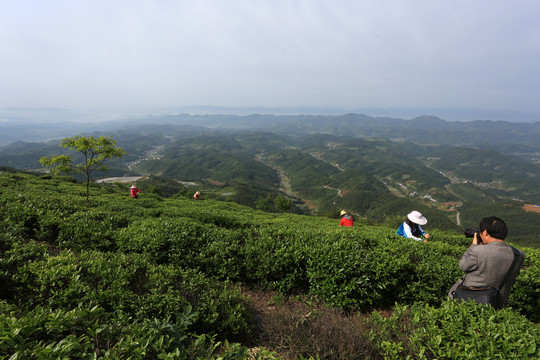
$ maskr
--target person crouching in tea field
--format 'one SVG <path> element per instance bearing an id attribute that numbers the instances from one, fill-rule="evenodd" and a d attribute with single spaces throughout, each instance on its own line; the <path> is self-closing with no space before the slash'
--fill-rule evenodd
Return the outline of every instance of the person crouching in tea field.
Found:
<path id="1" fill-rule="evenodd" d="M 413 211 L 408 214 L 406 219 L 401 225 L 396 232 L 396 234 L 404 237 L 413 239 L 417 241 L 422 241 L 426 242 L 430 235 L 423 230 L 421 226 L 427 224 L 427 219 L 418 211 Z M 421 238 L 423 235 L 424 239 Z"/>
<path id="2" fill-rule="evenodd" d="M 340 214 L 341 218 L 339 226 L 352 227 L 353 227 L 354 220 L 352 216 L 349 214 L 348 214 L 346 210 L 342 210 Z"/>
<path id="3" fill-rule="evenodd" d="M 138 197 L 138 193 L 142 192 L 134 185 L 132 185 L 130 189 L 130 196 L 134 198 L 137 198 Z"/>
<path id="4" fill-rule="evenodd" d="M 202 199 L 202 197 L 200 191 L 197 191 L 193 196 L 194 199 L 198 200 Z"/>

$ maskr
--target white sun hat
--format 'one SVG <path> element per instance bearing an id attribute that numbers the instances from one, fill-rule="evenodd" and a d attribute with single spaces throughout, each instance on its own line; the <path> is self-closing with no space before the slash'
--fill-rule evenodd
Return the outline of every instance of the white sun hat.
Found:
<path id="1" fill-rule="evenodd" d="M 407 215 L 407 218 L 414 223 L 418 224 L 419 225 L 424 225 L 428 222 L 426 218 L 418 211 L 413 211 Z"/>

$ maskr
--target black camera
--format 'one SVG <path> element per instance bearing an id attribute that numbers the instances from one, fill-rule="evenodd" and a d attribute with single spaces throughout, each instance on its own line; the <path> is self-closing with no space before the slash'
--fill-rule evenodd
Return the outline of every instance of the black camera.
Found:
<path id="1" fill-rule="evenodd" d="M 469 228 L 464 231 L 464 233 L 465 237 L 470 238 L 474 238 L 474 235 L 477 234 L 477 243 L 479 244 L 483 244 L 482 239 L 480 235 L 481 231 Z"/>

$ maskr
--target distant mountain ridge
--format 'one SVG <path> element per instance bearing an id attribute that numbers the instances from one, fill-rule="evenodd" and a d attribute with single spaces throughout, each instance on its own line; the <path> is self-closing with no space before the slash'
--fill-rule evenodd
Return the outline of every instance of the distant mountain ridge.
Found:
<path id="1" fill-rule="evenodd" d="M 163 123 L 178 124 L 195 124 L 212 128 L 262 130 L 292 136 L 302 136 L 308 134 L 325 134 L 365 138 L 380 137 L 398 141 L 409 141 L 417 143 L 426 143 L 475 145 L 490 143 L 510 143 L 531 146 L 538 148 L 540 136 L 540 122 L 534 123 L 514 123 L 503 121 L 493 121 L 489 120 L 468 122 L 446 121 L 434 116 L 421 116 L 409 120 L 387 117 L 373 117 L 363 114 L 351 114 L 337 116 L 317 115 L 267 115 L 253 114 L 244 116 L 232 115 L 199 115 L 183 114 L 156 116 L 146 119 L 141 119 L 133 122 L 140 123 L 150 121 L 155 124 Z"/>
<path id="2" fill-rule="evenodd" d="M 45 118 L 57 115 L 67 114 L 73 116 L 104 116 L 113 114 L 116 118 L 120 113 L 125 117 L 138 116 L 150 114 L 176 114 L 180 113 L 199 114 L 230 114 L 239 115 L 262 114 L 289 115 L 299 114 L 310 115 L 339 115 L 347 113 L 367 114 L 374 117 L 391 117 L 409 119 L 425 114 L 439 117 L 451 121 L 498 120 L 513 122 L 540 122 L 540 114 L 524 111 L 515 110 L 454 107 L 437 108 L 431 107 L 363 107 L 315 106 L 283 106 L 279 107 L 251 106 L 237 107 L 201 105 L 191 105 L 189 106 L 177 106 L 161 107 L 143 106 L 92 108 L 74 110 L 66 108 L 50 107 L 35 108 L 21 107 L 12 107 L 0 108 L 0 119 L 10 116 L 16 116 L 21 118 L 38 117 Z"/>
<path id="3" fill-rule="evenodd" d="M 125 115 L 83 114 L 61 109 L 45 109 L 45 115 L 37 110 L 4 109 L 0 111 L 0 146 L 17 141 L 43 141 L 68 136 L 78 132 L 119 130 L 133 125 L 154 125 L 166 124 L 200 126 L 212 128 L 261 130 L 290 135 L 301 136 L 307 133 L 323 133 L 341 136 L 366 137 L 384 137 L 389 139 L 422 143 L 429 142 L 451 144 L 479 144 L 489 142 L 513 143 L 523 145 L 536 146 L 540 137 L 540 117 L 536 123 L 495 120 L 449 121 L 432 115 L 418 116 L 408 120 L 396 117 L 377 117 L 356 113 L 336 115 L 298 114 L 273 114 L 253 113 L 240 115 L 223 113 L 198 114 L 194 113 L 163 113 L 159 115 Z M 486 136 L 490 136 L 490 141 L 485 141 Z"/>

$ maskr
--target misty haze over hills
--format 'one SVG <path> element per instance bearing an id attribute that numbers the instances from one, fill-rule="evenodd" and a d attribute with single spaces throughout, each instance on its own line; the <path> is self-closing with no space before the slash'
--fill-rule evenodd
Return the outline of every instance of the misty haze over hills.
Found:
<path id="1" fill-rule="evenodd" d="M 153 108 L 107 109 L 75 110 L 59 108 L 8 108 L 0 109 L 0 147 L 16 141 L 46 141 L 93 131 L 110 131 L 120 129 L 130 123 L 147 124 L 166 123 L 172 121 L 174 116 L 186 115 L 195 115 L 194 125 L 201 124 L 199 115 L 213 115 L 205 119 L 204 126 L 235 127 L 235 123 L 243 129 L 247 126 L 240 121 L 250 116 L 266 115 L 275 120 L 290 120 L 286 115 L 311 116 L 340 116 L 346 114 L 358 114 L 374 121 L 392 118 L 398 120 L 413 119 L 419 117 L 430 119 L 442 119 L 448 122 L 465 122 L 479 120 L 489 120 L 516 123 L 531 123 L 540 122 L 540 115 L 517 111 L 458 108 L 365 108 L 359 109 L 300 107 L 236 107 L 204 106 L 179 106 L 181 107 Z M 230 116 L 229 120 L 221 118 L 219 124 L 211 124 L 218 120 L 217 115 Z M 431 120 L 423 124 L 428 127 Z M 270 118 L 261 120 L 262 124 Z M 252 118 L 247 122 L 252 125 Z M 185 116 L 183 122 L 187 121 Z"/>
<path id="2" fill-rule="evenodd" d="M 448 108 L 396 107 L 383 108 L 379 107 L 347 108 L 343 107 L 311 107 L 307 106 L 287 107 L 234 107 L 194 105 L 195 106 L 160 107 L 162 108 L 150 107 L 112 108 L 88 109 L 77 110 L 62 108 L 25 108 L 13 107 L 0 109 L 0 122 L 8 120 L 42 121 L 47 120 L 96 121 L 111 120 L 134 116 L 145 116 L 151 114 L 171 114 L 178 113 L 201 114 L 231 114 L 235 115 L 268 114 L 282 115 L 293 114 L 318 115 L 339 115 L 349 113 L 365 114 L 370 116 L 385 117 L 412 118 L 424 115 L 433 116 L 450 121 L 497 120 L 513 122 L 535 122 L 540 121 L 540 115 L 523 111 L 468 108 L 454 107 Z"/>

